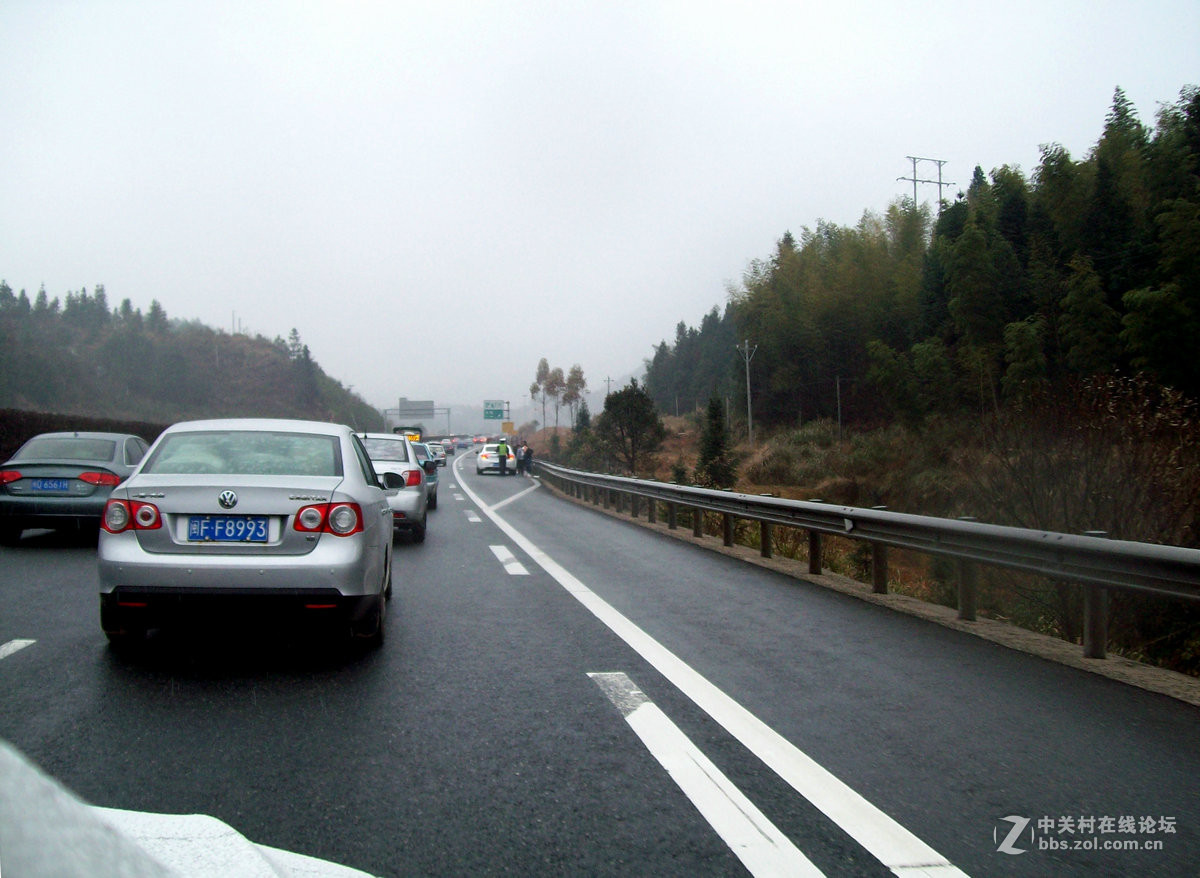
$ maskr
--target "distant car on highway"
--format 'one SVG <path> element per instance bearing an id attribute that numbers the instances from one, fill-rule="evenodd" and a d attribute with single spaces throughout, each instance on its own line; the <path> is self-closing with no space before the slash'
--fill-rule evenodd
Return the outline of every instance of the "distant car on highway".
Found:
<path id="1" fill-rule="evenodd" d="M 36 435 L 25 442 L 9 460 L 0 466 L 0 542 L 11 544 L 18 541 L 23 531 L 32 528 L 67 528 L 95 530 L 98 526 L 108 497 L 113 488 L 132 473 L 148 448 L 148 442 L 136 435 L 101 432 L 55 432 Z"/>
<path id="2" fill-rule="evenodd" d="M 446 467 L 447 448 L 442 442 L 427 442 L 426 444 L 429 449 L 431 454 L 436 461 L 438 466 Z"/>
<path id="3" fill-rule="evenodd" d="M 403 486 L 387 490 L 389 504 L 393 514 L 393 526 L 395 531 L 408 534 L 417 544 L 425 541 L 427 526 L 428 495 L 426 483 L 429 476 L 425 466 L 418 459 L 411 442 L 403 434 L 375 433 L 358 433 L 377 473 L 381 476 L 386 472 L 396 473 L 403 478 Z M 436 465 L 430 465 L 434 469 L 436 474 Z"/>
<path id="4" fill-rule="evenodd" d="M 436 509 L 438 500 L 437 494 L 439 481 L 438 469 L 436 459 L 426 443 L 413 442 L 412 445 L 418 460 L 424 465 L 425 461 L 433 462 L 432 466 L 426 468 L 426 485 L 429 509 Z"/>
<path id="5" fill-rule="evenodd" d="M 266 419 L 230 419 L 177 423 L 163 432 L 151 447 L 135 473 L 111 492 L 104 509 L 98 548 L 101 628 L 117 644 L 140 639 L 148 629 L 185 618 L 222 621 L 260 615 L 326 622 L 372 644 L 382 643 L 387 604 L 392 590 L 392 516 L 385 490 L 403 485 L 403 477 L 393 472 L 378 477 L 358 437 L 347 427 L 318 422 Z"/>
<path id="6" fill-rule="evenodd" d="M 477 474 L 481 475 L 489 471 L 500 472 L 500 456 L 497 443 L 488 443 L 483 445 L 477 455 L 476 464 Z M 507 454 L 506 473 L 516 475 L 516 460 L 514 451 L 510 445 Z"/>

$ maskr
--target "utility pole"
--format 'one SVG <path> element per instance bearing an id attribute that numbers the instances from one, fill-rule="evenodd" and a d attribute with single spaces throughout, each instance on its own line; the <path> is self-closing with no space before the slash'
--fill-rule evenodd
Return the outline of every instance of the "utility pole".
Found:
<path id="1" fill-rule="evenodd" d="M 757 349 L 757 345 L 751 348 L 749 339 L 746 339 L 744 348 L 740 346 L 735 346 L 745 361 L 746 381 L 747 411 L 748 439 L 750 445 L 753 446 L 754 441 L 753 437 L 751 395 L 750 376 L 750 363 Z"/>
<path id="2" fill-rule="evenodd" d="M 922 183 L 936 185 L 938 189 L 938 213 L 941 214 L 943 204 L 942 191 L 944 187 L 956 185 L 952 182 L 942 182 L 942 167 L 949 162 L 945 160 L 910 156 L 906 156 L 912 163 L 912 177 L 898 177 L 897 180 L 909 181 L 913 182 L 913 205 L 915 210 L 917 203 L 917 184 Z M 937 164 L 938 174 L 938 180 L 919 179 L 917 175 L 917 162 L 931 162 Z"/>

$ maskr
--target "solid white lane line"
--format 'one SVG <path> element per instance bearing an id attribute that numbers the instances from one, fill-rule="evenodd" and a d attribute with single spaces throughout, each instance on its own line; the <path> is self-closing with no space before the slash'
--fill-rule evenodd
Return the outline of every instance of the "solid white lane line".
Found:
<path id="1" fill-rule="evenodd" d="M 958 868 L 724 693 L 599 597 L 482 502 L 465 484 L 464 489 L 498 528 L 618 636 L 797 791 L 898 876 L 966 876 Z"/>
<path id="2" fill-rule="evenodd" d="M 540 482 L 535 482 L 531 486 L 520 492 L 494 504 L 491 509 L 495 510 L 507 505 L 540 487 Z"/>
<path id="3" fill-rule="evenodd" d="M 507 547 L 502 545 L 492 545 L 489 548 L 504 567 L 507 573 L 511 575 L 528 575 L 528 570 L 515 557 Z"/>
<path id="4" fill-rule="evenodd" d="M 616 706 L 647 748 L 753 876 L 824 876 L 822 872 L 764 815 L 749 801 L 661 710 L 636 687 L 625 673 L 588 673 Z"/>
<path id="5" fill-rule="evenodd" d="M 0 645 L 0 659 L 5 658 L 19 651 L 24 648 L 36 643 L 36 640 L 30 639 L 15 639 Z"/>

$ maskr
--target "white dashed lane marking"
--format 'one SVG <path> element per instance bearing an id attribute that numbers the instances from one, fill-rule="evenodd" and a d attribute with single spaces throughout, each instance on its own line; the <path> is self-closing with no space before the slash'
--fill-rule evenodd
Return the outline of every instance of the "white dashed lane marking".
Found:
<path id="1" fill-rule="evenodd" d="M 528 575 L 528 570 L 520 563 L 506 546 L 500 545 L 493 545 L 489 547 L 493 553 L 510 575 Z"/>
<path id="2" fill-rule="evenodd" d="M 35 643 L 36 641 L 32 639 L 15 639 L 0 645 L 0 659 L 6 658 L 22 649 Z"/>

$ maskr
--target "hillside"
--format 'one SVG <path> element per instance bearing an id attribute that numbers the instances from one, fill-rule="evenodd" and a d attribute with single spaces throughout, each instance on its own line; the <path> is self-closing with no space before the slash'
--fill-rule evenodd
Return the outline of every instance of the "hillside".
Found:
<path id="1" fill-rule="evenodd" d="M 308 418 L 342 421 L 367 430 L 383 427 L 380 413 L 323 371 L 293 329 L 289 340 L 226 333 L 196 322 L 172 321 L 155 301 L 145 316 L 127 300 L 110 310 L 104 288 L 68 293 L 63 302 L 41 290 L 32 302 L 24 290 L 16 294 L 0 280 L 0 408 L 165 423 L 201 417 L 253 416 Z"/>

